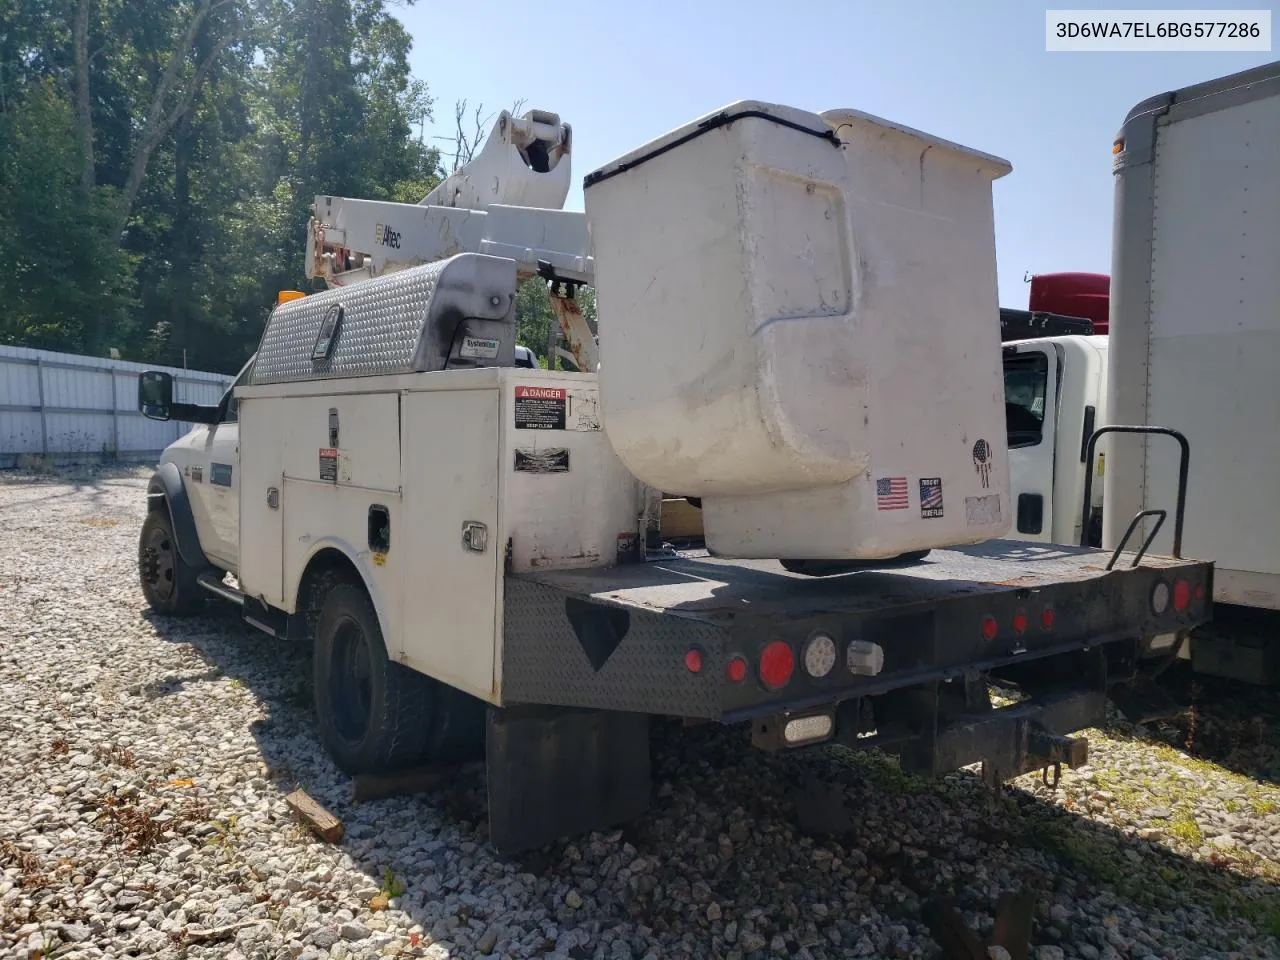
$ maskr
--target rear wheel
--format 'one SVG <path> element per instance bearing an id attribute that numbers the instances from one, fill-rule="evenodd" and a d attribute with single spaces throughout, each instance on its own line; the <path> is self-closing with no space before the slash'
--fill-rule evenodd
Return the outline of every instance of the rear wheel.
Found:
<path id="1" fill-rule="evenodd" d="M 142 591 L 149 607 L 157 613 L 171 616 L 192 614 L 201 608 L 205 599 L 197 580 L 200 570 L 189 565 L 181 558 L 168 510 L 164 505 L 149 511 L 141 530 L 139 541 L 139 572 Z"/>
<path id="2" fill-rule="evenodd" d="M 482 759 L 485 754 L 487 707 L 484 701 L 442 683 L 437 683 L 435 725 L 425 758 L 429 763 L 452 764 Z"/>
<path id="3" fill-rule="evenodd" d="M 372 601 L 362 586 L 345 580 L 330 590 L 321 607 L 314 639 L 313 670 L 318 722 L 322 741 L 340 769 L 349 775 L 393 771 L 422 761 L 432 738 L 438 694 L 433 680 L 389 659 Z"/>

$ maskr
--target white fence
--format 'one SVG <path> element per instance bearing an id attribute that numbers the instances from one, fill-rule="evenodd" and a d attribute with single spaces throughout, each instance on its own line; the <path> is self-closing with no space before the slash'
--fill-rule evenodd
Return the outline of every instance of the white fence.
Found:
<path id="1" fill-rule="evenodd" d="M 144 460 L 156 457 L 165 447 L 190 429 L 191 424 L 143 419 L 136 408 L 138 374 L 147 369 L 166 370 L 175 376 L 174 399 L 183 402 L 216 404 L 234 378 L 227 375 L 0 345 L 0 468 L 13 468 L 25 457 L 42 457 L 54 460 Z"/>

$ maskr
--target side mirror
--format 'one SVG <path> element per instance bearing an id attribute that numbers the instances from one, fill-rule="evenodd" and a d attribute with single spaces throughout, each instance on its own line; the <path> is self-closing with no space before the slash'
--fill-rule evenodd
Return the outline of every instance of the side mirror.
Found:
<path id="1" fill-rule="evenodd" d="M 153 420 L 166 421 L 171 420 L 173 400 L 173 379 L 170 373 L 158 371 L 146 371 L 139 375 L 138 388 L 138 410 L 143 416 Z"/>

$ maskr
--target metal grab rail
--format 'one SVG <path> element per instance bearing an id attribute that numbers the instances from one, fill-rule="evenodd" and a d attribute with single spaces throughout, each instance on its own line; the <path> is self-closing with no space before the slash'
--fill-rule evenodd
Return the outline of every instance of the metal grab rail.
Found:
<path id="1" fill-rule="evenodd" d="M 1156 517 L 1156 522 L 1151 531 L 1143 541 L 1129 568 L 1136 568 L 1161 528 L 1167 516 L 1167 511 L 1160 509 L 1142 510 L 1134 516 L 1119 544 L 1114 551 L 1106 567 L 1107 572 L 1112 570 L 1136 528 L 1143 519 L 1149 517 Z"/>
<path id="2" fill-rule="evenodd" d="M 1107 433 L 1143 434 L 1148 435 L 1160 434 L 1172 437 L 1180 444 L 1179 478 L 1174 523 L 1172 556 L 1176 559 L 1182 559 L 1182 542 L 1185 514 L 1186 493 L 1189 471 L 1189 443 L 1184 434 L 1171 428 L 1143 425 L 1106 425 L 1095 430 L 1089 439 L 1086 450 L 1086 472 L 1083 495 L 1083 516 L 1086 520 L 1082 525 L 1080 546 L 1088 547 L 1088 518 L 1090 513 L 1094 470 L 1094 457 L 1098 440 Z M 1131 522 L 1107 569 L 1111 568 L 1139 522 L 1147 516 L 1161 515 L 1152 533 L 1145 540 L 1133 565 L 1135 566 L 1151 543 L 1163 522 L 1165 510 L 1144 510 L 1138 513 Z"/>

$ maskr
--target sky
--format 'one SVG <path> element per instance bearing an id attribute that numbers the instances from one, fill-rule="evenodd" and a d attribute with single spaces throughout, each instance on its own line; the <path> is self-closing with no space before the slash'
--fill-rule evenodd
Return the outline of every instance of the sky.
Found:
<path id="1" fill-rule="evenodd" d="M 1028 292 L 1024 274 L 1066 271 L 1109 272 L 1112 205 L 1111 143 L 1129 108 L 1149 96 L 1280 59 L 1273 53 L 1046 53 L 1044 6 L 1026 2 L 967 3 L 840 0 L 737 0 L 613 0 L 475 0 L 449 5 L 419 0 L 397 11 L 414 38 L 411 65 L 435 96 L 435 123 L 426 130 L 444 150 L 451 150 L 455 102 L 463 98 L 492 114 L 517 102 L 555 112 L 574 129 L 574 185 L 566 207 L 582 210 L 581 176 L 677 126 L 738 100 L 763 100 L 818 112 L 834 108 L 855 108 L 1006 158 L 1014 171 L 993 184 L 1001 306 L 1026 308 Z M 1230 4 L 1162 2 L 1144 9 L 1271 9 L 1255 0 Z M 1122 2 L 1095 6 L 1124 9 Z"/>

